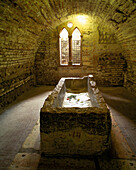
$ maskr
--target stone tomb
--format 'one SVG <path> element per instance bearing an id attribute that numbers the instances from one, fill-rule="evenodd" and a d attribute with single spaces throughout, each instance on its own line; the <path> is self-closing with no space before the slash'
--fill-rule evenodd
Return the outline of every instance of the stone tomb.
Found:
<path id="1" fill-rule="evenodd" d="M 65 156 L 84 155 L 82 156 L 89 155 L 100 155 L 104 152 L 110 148 L 110 143 L 111 119 L 109 110 L 104 100 L 97 87 L 92 75 L 81 78 L 76 78 L 72 77 L 66 78 L 61 78 L 59 82 L 55 88 L 45 101 L 40 113 L 40 124 L 41 146 L 41 150 L 44 155 L 60 155 Z M 72 101 L 76 103 L 68 107 L 68 103 L 72 102 Z M 83 97 L 82 95 L 85 93 L 87 96 Z M 68 100 L 66 104 L 64 104 L 65 100 Z M 69 95 L 66 98 L 66 94 Z M 79 97 L 80 93 L 82 97 Z"/>

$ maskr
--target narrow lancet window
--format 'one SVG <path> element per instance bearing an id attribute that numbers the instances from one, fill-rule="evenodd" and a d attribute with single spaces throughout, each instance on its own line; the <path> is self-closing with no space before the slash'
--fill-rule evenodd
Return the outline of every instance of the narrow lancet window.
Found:
<path id="1" fill-rule="evenodd" d="M 81 34 L 78 28 L 77 28 L 73 31 L 72 38 L 72 65 L 80 65 L 81 61 Z"/>
<path id="2" fill-rule="evenodd" d="M 69 45 L 68 32 L 64 27 L 60 34 L 59 42 L 60 46 L 60 65 L 68 65 L 69 59 Z"/>

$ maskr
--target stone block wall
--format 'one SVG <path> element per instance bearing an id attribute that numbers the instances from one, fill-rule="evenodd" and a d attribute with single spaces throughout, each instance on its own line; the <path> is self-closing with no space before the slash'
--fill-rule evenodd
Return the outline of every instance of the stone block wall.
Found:
<path id="1" fill-rule="evenodd" d="M 110 16 L 112 17 L 109 17 L 109 23 L 111 23 L 114 27 L 116 31 L 115 32 L 118 37 L 118 40 L 122 47 L 122 53 L 126 60 L 127 66 L 126 70 L 124 74 L 124 87 L 126 87 L 132 94 L 136 95 L 136 54 L 135 50 L 136 46 L 136 7 L 136 1 L 133 1 L 126 0 L 122 1 L 115 1 L 111 4 L 115 7 L 110 10 L 115 14 Z M 113 9 L 114 9 L 113 12 L 112 9 Z M 119 4 L 120 2 L 120 6 Z"/>
<path id="2" fill-rule="evenodd" d="M 97 78 L 97 83 L 98 81 L 99 85 L 110 86 L 122 86 L 124 83 L 124 75 L 126 64 L 124 57 L 120 52 L 120 54 L 114 53 L 103 53 L 98 57 L 97 70 L 99 73 L 100 74 L 95 73 Z"/>
<path id="3" fill-rule="evenodd" d="M 41 28 L 40 26 L 37 30 L 37 23 L 32 20 L 31 18 L 27 19 L 24 15 L 23 17 L 24 12 L 21 8 L 17 7 L 16 8 L 17 4 L 15 3 L 12 4 L 10 1 L 2 1 L 1 4 L 0 9 L 1 13 L 0 26 L 0 110 L 3 110 L 3 108 L 13 101 L 20 95 L 25 91 L 32 87 L 34 83 L 34 61 L 35 51 L 37 50 L 38 44 L 37 37 L 39 37 L 38 32 Z"/>
<path id="4" fill-rule="evenodd" d="M 44 36 L 44 40 L 41 43 L 36 53 L 35 58 L 35 70 L 36 80 L 36 84 L 38 84 L 43 85 L 41 84 L 48 85 L 54 85 L 59 81 L 57 72 L 58 74 L 57 68 L 59 64 L 58 51 L 58 39 L 57 32 L 55 31 L 53 32 L 49 32 Z"/>
<path id="5" fill-rule="evenodd" d="M 125 22 L 121 22 L 118 26 L 117 32 L 119 36 L 119 40 L 121 44 L 122 42 L 123 54 L 126 58 L 127 66 L 127 71 L 126 71 L 124 76 L 125 78 L 124 85 L 132 94 L 136 95 L 136 19 L 135 14 L 136 16 L 136 10 L 134 10 L 134 6 L 128 6 L 127 10 L 126 10 L 124 15 L 126 14 L 127 17 Z M 124 35 L 126 36 L 123 36 Z"/>
<path id="6" fill-rule="evenodd" d="M 0 78 L 0 110 L 10 103 L 14 100 L 16 99 L 16 97 L 23 93 L 26 89 L 28 89 L 32 86 L 33 86 L 34 79 L 33 60 L 33 55 L 34 57 L 33 51 L 25 50 L 22 49 L 21 44 L 19 48 L 21 49 L 16 49 L 15 43 L 13 46 L 10 46 L 10 44 L 7 48 L 7 43 L 5 47 L 5 45 L 6 41 L 4 41 L 2 45 L 2 48 L 0 54 L 0 73 L 1 71 Z"/>

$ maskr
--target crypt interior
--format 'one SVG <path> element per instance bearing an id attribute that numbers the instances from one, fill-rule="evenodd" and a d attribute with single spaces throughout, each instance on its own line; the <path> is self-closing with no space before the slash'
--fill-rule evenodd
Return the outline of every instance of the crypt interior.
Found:
<path id="1" fill-rule="evenodd" d="M 99 170 L 115 169 L 130 170 L 136 168 L 136 1 L 134 0 L 0 0 L 0 169 L 4 170 L 7 169 L 46 169 L 90 169 Z M 71 157 L 60 157 L 48 156 L 42 157 L 42 153 L 40 139 L 40 112 L 45 100 L 55 87 L 62 77 L 82 77 L 90 75 L 93 75 L 94 80 L 110 111 L 111 119 L 111 149 L 103 155 Z"/>

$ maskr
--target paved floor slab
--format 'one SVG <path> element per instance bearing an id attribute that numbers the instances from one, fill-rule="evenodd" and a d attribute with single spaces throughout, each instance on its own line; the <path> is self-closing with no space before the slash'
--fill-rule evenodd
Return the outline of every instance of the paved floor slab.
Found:
<path id="1" fill-rule="evenodd" d="M 127 91 L 125 88 L 121 87 L 101 87 L 100 90 L 104 98 L 110 109 L 112 113 L 113 117 L 117 123 L 123 134 L 125 136 L 128 143 L 136 156 L 136 140 L 134 140 L 136 137 L 136 101 L 136 97 Z"/>
<path id="2" fill-rule="evenodd" d="M 5 170 L 11 163 L 10 169 L 26 170 L 29 169 L 35 170 L 39 167 L 44 169 L 46 165 L 50 170 L 50 167 L 57 169 L 56 168 L 58 165 L 59 169 L 69 168 L 74 169 L 74 164 L 76 165 L 75 168 L 87 169 L 88 165 L 92 168 L 103 169 L 127 169 L 136 169 L 136 153 L 135 155 L 136 147 L 136 136 L 135 132 L 136 124 L 136 98 L 123 88 L 100 88 L 101 91 L 111 111 L 112 117 L 112 148 L 110 153 L 108 153 L 108 157 L 100 157 L 93 159 L 87 160 L 77 159 L 71 166 L 72 159 L 59 160 L 52 158 L 46 158 L 46 162 L 43 164 L 40 153 L 40 132 L 39 127 L 40 125 L 38 120 L 40 113 L 40 109 L 42 106 L 45 99 L 54 87 L 43 87 L 32 88 L 29 92 L 28 92 L 19 97 L 18 100 L 11 105 L 3 111 L 0 115 L 0 169 Z M 63 166 L 65 161 L 67 166 Z M 78 166 L 80 161 L 82 166 Z M 53 164 L 55 160 L 55 165 Z"/>
<path id="3" fill-rule="evenodd" d="M 36 87 L 32 89 L 21 96 L 13 103 L 0 114 L 0 169 L 5 169 L 10 165 L 13 160 L 15 156 L 19 151 L 21 147 L 25 140 L 32 130 L 36 123 L 39 118 L 40 112 L 40 110 L 44 102 L 45 98 L 49 95 L 51 91 L 54 87 L 44 86 L 40 87 Z"/>

